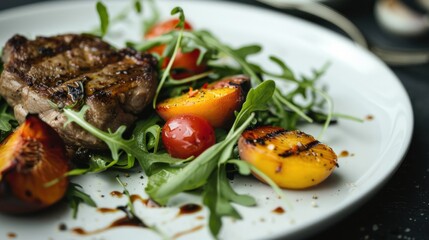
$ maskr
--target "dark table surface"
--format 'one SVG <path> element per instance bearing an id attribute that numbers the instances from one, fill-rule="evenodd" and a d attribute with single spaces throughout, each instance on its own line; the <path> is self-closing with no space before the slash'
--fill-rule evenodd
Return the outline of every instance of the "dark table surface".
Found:
<path id="1" fill-rule="evenodd" d="M 373 197 L 354 212 L 325 230 L 314 235 L 309 239 L 429 239 L 429 138 L 425 137 L 428 132 L 426 124 L 429 124 L 429 63 L 420 65 L 396 67 L 390 67 L 401 81 L 410 97 L 414 113 L 414 132 L 409 150 L 399 169 L 381 190 Z M 358 1 L 352 1 L 347 5 L 334 7 L 354 22 L 365 35 L 371 43 L 392 47 L 422 49 L 429 50 L 429 37 L 425 36 L 417 38 L 401 38 L 385 32 L 380 28 L 373 16 L 373 8 L 374 2 L 370 0 L 362 0 Z M 41 0 L 0 0 L 0 10 L 40 1 Z M 316 18 L 293 11 L 281 11 L 287 14 L 293 14 L 337 31 L 334 27 Z M 255 1 L 247 0 L 235 0 L 247 4 L 255 5 L 264 8 L 270 8 Z"/>

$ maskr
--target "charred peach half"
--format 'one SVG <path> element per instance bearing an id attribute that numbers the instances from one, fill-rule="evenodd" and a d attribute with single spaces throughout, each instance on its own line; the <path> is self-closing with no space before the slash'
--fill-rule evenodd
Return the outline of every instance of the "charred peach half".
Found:
<path id="1" fill-rule="evenodd" d="M 23 123 L 9 136 L 4 140 L 0 146 L 0 211 L 11 213 L 23 213 L 36 211 L 51 205 L 61 199 L 64 195 L 68 185 L 68 179 L 62 178 L 58 183 L 48 187 L 46 185 L 48 182 L 61 177 L 69 170 L 69 163 L 65 154 L 65 147 L 63 142 L 59 135 L 48 125 L 34 115 L 29 115 Z"/>
<path id="2" fill-rule="evenodd" d="M 241 76 L 236 76 L 228 77 L 216 82 L 196 90 L 189 89 L 191 90 L 189 92 L 177 97 L 167 99 L 158 104 L 156 108 L 157 113 L 166 121 L 175 116 L 182 115 L 195 115 L 205 119 L 214 127 L 222 127 L 228 124 L 234 116 L 234 111 L 239 110 L 245 98 L 246 93 L 250 86 L 250 82 L 248 77 L 240 75 Z"/>
<path id="3" fill-rule="evenodd" d="M 244 131 L 238 142 L 238 148 L 241 159 L 250 163 L 270 178 L 280 187 L 290 189 L 302 189 L 314 186 L 325 180 L 333 171 L 337 165 L 337 157 L 334 151 L 328 146 L 319 142 L 313 137 L 301 131 L 288 131 L 278 127 L 266 126 Z M 255 174 L 254 175 L 259 179 L 260 177 Z"/>

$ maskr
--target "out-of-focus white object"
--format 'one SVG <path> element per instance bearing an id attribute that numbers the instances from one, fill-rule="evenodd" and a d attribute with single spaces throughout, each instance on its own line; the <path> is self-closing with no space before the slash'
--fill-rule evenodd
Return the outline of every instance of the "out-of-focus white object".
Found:
<path id="1" fill-rule="evenodd" d="M 426 14 L 422 14 L 412 9 L 402 2 L 398 0 L 377 0 L 375 7 L 375 15 L 378 21 L 383 28 L 392 33 L 403 36 L 417 36 L 423 34 L 429 30 L 429 10 L 427 12 Z M 429 1 L 427 0 L 418 0 L 418 4 L 419 2 L 422 7 L 426 7 L 429 9 Z"/>
<path id="2" fill-rule="evenodd" d="M 310 14 L 325 20 L 331 23 L 337 27 L 350 37 L 353 41 L 372 52 L 389 65 L 394 66 L 401 66 L 429 63 L 429 51 L 420 51 L 401 49 L 391 49 L 378 46 L 369 43 L 365 37 L 361 32 L 352 22 L 335 10 L 323 4 L 324 2 L 328 2 L 330 0 L 258 0 L 258 1 L 273 7 L 281 9 L 293 9 Z M 417 0 L 424 6 L 428 6 L 428 12 L 429 10 L 429 0 Z M 344 1 L 348 0 L 341 0 Z"/>

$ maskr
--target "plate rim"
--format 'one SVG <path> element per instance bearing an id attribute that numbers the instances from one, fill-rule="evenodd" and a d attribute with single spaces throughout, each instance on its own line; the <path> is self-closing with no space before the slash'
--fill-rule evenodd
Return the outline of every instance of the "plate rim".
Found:
<path id="1" fill-rule="evenodd" d="M 387 71 L 398 85 L 406 101 L 404 103 L 407 107 L 409 115 L 407 120 L 409 128 L 404 140 L 403 151 L 397 162 L 390 171 L 387 172 L 385 178 L 381 181 L 374 183 L 372 188 L 366 190 L 356 199 L 343 202 L 342 205 L 348 205 L 340 208 L 334 208 L 340 211 L 332 211 L 321 220 L 331 220 L 330 223 L 323 223 L 327 226 L 318 226 L 318 231 L 342 219 L 362 205 L 375 195 L 391 178 L 400 166 L 406 155 L 410 146 L 414 129 L 414 116 L 410 98 L 403 84 L 390 68 L 373 54 L 365 49 L 358 46 L 349 40 L 344 36 L 318 25 L 289 15 L 272 10 L 251 5 L 236 2 L 223 1 L 216 4 L 229 5 L 229 4 L 239 6 L 242 8 L 253 9 L 254 11 L 273 14 L 283 18 L 291 19 L 295 21 L 303 23 L 307 26 L 311 26 L 311 28 L 317 29 L 351 47 L 357 48 L 359 52 L 364 53 L 368 57 L 375 61 Z M 77 0 L 69 1 L 47 1 L 29 4 L 0 11 L 0 22 L 9 19 L 11 16 L 19 18 L 29 13 L 33 13 L 39 11 L 50 11 L 51 8 L 64 8 L 68 6 L 72 6 L 81 7 L 85 4 L 93 4 L 95 0 L 89 1 Z M 310 226 L 314 227 L 315 223 L 312 222 L 291 233 L 282 233 L 274 234 L 273 237 L 278 238 L 288 236 L 294 237 L 300 234 Z M 202 1 L 197 4 L 212 3 L 216 1 Z M 179 0 L 178 3 L 183 2 L 192 2 L 189 0 Z M 334 222 L 334 215 L 339 215 Z M 113 0 L 106 1 L 107 2 L 118 2 Z M 172 1 L 163 0 L 162 2 L 172 2 Z M 21 14 L 16 14 L 17 11 Z"/>

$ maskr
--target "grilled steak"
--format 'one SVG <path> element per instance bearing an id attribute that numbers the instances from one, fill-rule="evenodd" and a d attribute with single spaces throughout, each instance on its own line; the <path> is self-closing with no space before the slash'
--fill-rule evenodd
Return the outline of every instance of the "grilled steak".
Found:
<path id="1" fill-rule="evenodd" d="M 9 40 L 3 50 L 4 69 L 0 78 L 0 93 L 14 109 L 15 116 L 19 122 L 23 122 L 28 113 L 38 114 L 40 118 L 53 127 L 61 136 L 69 146 L 81 146 L 93 149 L 102 149 L 106 146 L 100 141 L 75 124 L 69 124 L 65 127 L 66 117 L 52 106 L 52 102 L 59 107 L 72 106 L 78 110 L 84 103 L 90 107 L 86 114 L 86 120 L 97 128 L 104 130 L 110 129 L 114 131 L 121 125 L 130 125 L 136 120 L 137 116 L 153 98 L 157 85 L 157 60 L 149 54 L 142 54 L 130 49 L 116 50 L 100 39 L 91 35 L 82 35 L 69 34 L 50 37 L 38 37 L 33 41 L 17 34 Z"/>

